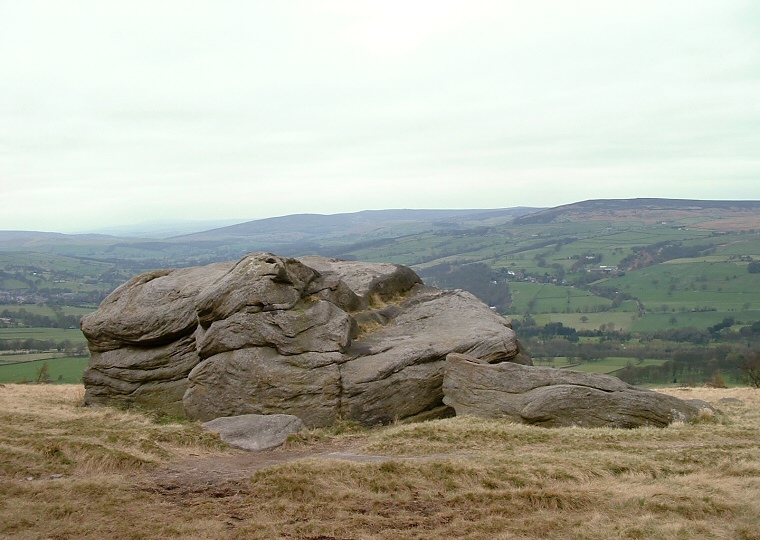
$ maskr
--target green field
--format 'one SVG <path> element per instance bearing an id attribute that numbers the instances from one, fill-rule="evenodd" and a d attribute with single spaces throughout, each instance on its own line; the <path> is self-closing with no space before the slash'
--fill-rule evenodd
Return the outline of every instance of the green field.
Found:
<path id="1" fill-rule="evenodd" d="M 0 340 L 30 339 L 54 341 L 58 342 L 68 340 L 75 344 L 85 343 L 86 340 L 80 329 L 44 328 L 0 328 Z"/>
<path id="2" fill-rule="evenodd" d="M 726 318 L 731 317 L 742 324 L 750 324 L 760 320 L 760 310 L 752 311 L 726 311 L 704 312 L 648 313 L 644 316 L 636 320 L 630 329 L 633 332 L 649 333 L 674 328 L 694 327 L 704 329 L 722 322 Z"/>
<path id="3" fill-rule="evenodd" d="M 13 313 L 17 313 L 23 310 L 31 314 L 52 317 L 56 317 L 56 311 L 51 307 L 47 305 L 27 304 L 0 304 L 0 312 L 7 311 Z M 92 312 L 97 308 L 95 307 L 91 307 L 61 306 L 60 309 L 63 314 L 68 315 L 82 316 Z"/>
<path id="4" fill-rule="evenodd" d="M 595 330 L 604 324 L 609 328 L 611 322 L 614 329 L 638 333 L 649 333 L 676 328 L 694 327 L 700 329 L 704 329 L 717 324 L 730 317 L 735 319 L 738 325 L 748 325 L 760 320 L 760 310 L 751 310 L 747 311 L 670 312 L 660 313 L 650 313 L 640 316 L 634 312 L 618 312 L 614 311 L 595 313 L 548 313 L 538 314 L 533 317 L 537 323 L 543 325 L 554 322 L 559 322 L 568 327 L 574 328 L 579 331 L 588 330 Z"/>
<path id="5" fill-rule="evenodd" d="M 64 357 L 54 359 L 33 361 L 10 365 L 0 365 L 0 383 L 10 383 L 28 381 L 34 381 L 36 377 L 37 372 L 46 361 L 49 369 L 50 383 L 67 384 L 81 383 L 82 374 L 89 360 L 88 358 L 76 357 Z"/>
<path id="6" fill-rule="evenodd" d="M 607 280 L 605 285 L 636 297 L 651 311 L 668 309 L 677 311 L 694 309 L 713 308 L 720 311 L 734 311 L 745 310 L 753 307 L 760 309 L 760 274 L 749 274 L 745 265 L 725 260 L 719 262 L 691 261 L 677 260 L 629 272 L 623 276 Z"/>
<path id="7" fill-rule="evenodd" d="M 63 277 L 99 276 L 112 268 L 112 263 L 95 261 L 88 259 L 29 251 L 20 252 L 0 250 L 2 254 L 2 260 L 3 266 L 7 271 L 11 272 L 19 268 L 34 267 L 34 273 L 31 277 L 42 277 L 54 274 L 59 274 Z"/>
<path id="8" fill-rule="evenodd" d="M 657 366 L 662 365 L 664 361 L 656 359 L 646 359 L 642 362 L 639 362 L 635 359 L 624 357 L 609 357 L 598 360 L 576 364 L 571 362 L 568 366 L 568 360 L 564 357 L 556 357 L 551 360 L 540 360 L 534 359 L 535 365 L 546 366 L 550 366 L 563 369 L 568 369 L 587 373 L 608 374 L 612 374 L 624 368 L 630 363 L 636 366 L 641 367 L 656 365 Z"/>
<path id="9" fill-rule="evenodd" d="M 534 318 L 538 324 L 544 325 L 553 322 L 560 322 L 565 326 L 574 328 L 579 331 L 584 330 L 597 330 L 602 325 L 606 325 L 609 329 L 609 325 L 612 324 L 614 329 L 628 331 L 635 325 L 638 319 L 636 313 L 625 312 L 609 311 L 610 312 L 590 313 L 551 313 L 535 315 Z"/>
<path id="10" fill-rule="evenodd" d="M 597 296 L 588 291 L 572 287 L 564 287 L 552 284 L 524 283 L 519 282 L 509 284 L 512 297 L 512 305 L 510 312 L 515 314 L 528 312 L 535 313 L 568 313 L 578 311 L 583 312 L 595 311 L 609 308 L 612 303 L 609 299 Z"/>
<path id="11" fill-rule="evenodd" d="M 568 368 L 577 371 L 592 373 L 613 374 L 617 371 L 624 368 L 630 363 L 636 366 L 641 367 L 656 365 L 658 366 L 663 364 L 664 360 L 649 359 L 639 364 L 635 359 L 620 357 L 610 357 L 596 361 L 584 363 Z"/>
<path id="12" fill-rule="evenodd" d="M 13 278 L 0 278 L 0 289 L 7 290 L 21 290 L 26 289 L 30 286 L 26 282 Z"/>
<path id="13" fill-rule="evenodd" d="M 0 365 L 12 364 L 28 362 L 40 360 L 45 360 L 64 357 L 66 353 L 48 352 L 40 352 L 38 353 L 3 354 L 0 354 Z"/>

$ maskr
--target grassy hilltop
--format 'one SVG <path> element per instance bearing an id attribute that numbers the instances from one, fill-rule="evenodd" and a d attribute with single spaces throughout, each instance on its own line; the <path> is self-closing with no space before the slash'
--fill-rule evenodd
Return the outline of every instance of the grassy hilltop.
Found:
<path id="1" fill-rule="evenodd" d="M 405 539 L 570 539 L 646 538 L 651 539 L 760 539 L 760 389 L 671 389 L 677 397 L 708 399 L 721 411 L 688 425 L 630 430 L 569 428 L 549 429 L 467 417 L 365 430 L 346 423 L 333 429 L 302 432 L 281 449 L 261 454 L 231 450 L 193 423 L 165 423 L 135 411 L 79 407 L 84 388 L 74 385 L 0 385 L 0 537 L 11 539 L 65 538 L 90 539 L 112 538 L 255 539 L 292 538 L 316 540 Z"/>

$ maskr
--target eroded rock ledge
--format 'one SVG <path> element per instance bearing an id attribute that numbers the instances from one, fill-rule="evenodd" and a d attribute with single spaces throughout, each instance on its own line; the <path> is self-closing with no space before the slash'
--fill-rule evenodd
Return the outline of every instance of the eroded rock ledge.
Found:
<path id="1" fill-rule="evenodd" d="M 512 362 L 530 363 L 506 320 L 470 294 L 462 291 L 445 291 L 425 286 L 410 268 L 388 264 L 351 262 L 319 257 L 283 258 L 267 253 L 252 253 L 236 263 L 222 263 L 193 268 L 155 271 L 135 277 L 114 291 L 81 325 L 93 355 L 84 376 L 87 404 L 141 405 L 203 421 L 244 414 L 289 414 L 297 416 L 309 427 L 329 425 L 340 417 L 370 424 L 413 418 L 432 418 L 453 413 L 443 402 L 442 388 L 447 355 L 452 352 L 470 355 L 485 363 Z"/>
<path id="2" fill-rule="evenodd" d="M 629 385 L 614 376 L 577 372 L 546 367 L 526 366 L 511 363 L 489 364 L 471 356 L 451 353 L 447 358 L 446 372 L 443 387 L 445 403 L 455 409 L 457 415 L 469 415 L 494 418 L 507 418 L 513 421 L 549 427 L 575 426 L 582 427 L 613 427 L 630 428 L 648 425 L 662 427 L 678 421 L 688 422 L 697 417 L 702 408 L 711 408 L 706 402 L 686 401 L 663 394 Z"/>

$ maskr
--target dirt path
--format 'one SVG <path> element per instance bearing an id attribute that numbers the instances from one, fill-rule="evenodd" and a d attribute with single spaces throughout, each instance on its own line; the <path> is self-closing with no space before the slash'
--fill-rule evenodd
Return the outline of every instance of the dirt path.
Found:
<path id="1" fill-rule="evenodd" d="M 246 491 L 246 481 L 254 472 L 276 465 L 308 459 L 339 460 L 355 462 L 418 461 L 437 459 L 466 458 L 465 454 L 440 454 L 410 457 L 374 455 L 362 453 L 357 444 L 349 441 L 337 442 L 332 441 L 303 448 L 292 449 L 282 448 L 261 452 L 251 452 L 236 450 L 231 453 L 192 457 L 169 463 L 149 474 L 143 489 L 158 492 L 168 496 L 183 497 L 202 493 L 217 497 L 225 497 Z"/>

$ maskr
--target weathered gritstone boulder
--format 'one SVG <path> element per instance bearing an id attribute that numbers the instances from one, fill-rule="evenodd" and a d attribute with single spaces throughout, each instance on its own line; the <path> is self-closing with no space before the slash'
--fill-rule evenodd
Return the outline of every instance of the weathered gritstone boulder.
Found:
<path id="1" fill-rule="evenodd" d="M 252 414 L 290 414 L 298 417 L 308 426 L 327 426 L 342 417 L 369 424 L 449 415 L 453 411 L 444 405 L 442 388 L 446 355 L 452 352 L 469 354 L 488 362 L 514 361 L 530 363 L 506 320 L 467 292 L 427 288 L 411 269 L 398 265 L 344 261 L 320 257 L 282 258 L 266 253 L 252 253 L 238 262 L 195 268 L 155 271 L 135 277 L 112 293 L 95 313 L 83 318 L 82 327 L 93 355 L 85 374 L 86 402 L 147 406 L 205 421 L 219 417 Z"/>
<path id="2" fill-rule="evenodd" d="M 118 288 L 102 302 L 97 311 L 82 318 L 82 329 L 92 356 L 83 378 L 86 388 L 85 403 L 109 403 L 124 406 L 139 404 L 171 415 L 183 415 L 182 398 L 188 386 L 187 375 L 200 360 L 196 348 L 195 332 L 198 328 L 196 309 L 196 298 L 202 289 L 220 279 L 234 267 L 234 263 L 222 263 L 202 267 L 149 272 L 135 277 Z"/>
<path id="3" fill-rule="evenodd" d="M 82 323 L 82 330 L 87 338 L 91 352 L 100 352 L 120 348 L 126 345 L 149 347 L 166 344 L 193 333 L 197 325 L 196 298 L 205 287 L 227 274 L 233 267 L 233 263 L 222 263 L 208 266 L 175 270 L 158 270 L 139 275 L 119 287 L 104 300 L 97 311 L 85 317 Z"/>
<path id="4" fill-rule="evenodd" d="M 493 418 L 508 418 L 514 421 L 549 427 L 575 426 L 584 427 L 615 427 L 630 428 L 648 425 L 662 427 L 677 421 L 690 421 L 699 415 L 701 409 L 710 408 L 709 403 L 686 401 L 667 395 L 631 386 L 612 376 L 577 372 L 544 367 L 525 366 L 509 362 L 492 365 L 467 355 L 451 354 L 447 358 L 443 390 L 445 395 L 444 402 L 455 409 L 457 415 L 469 415 Z"/>

